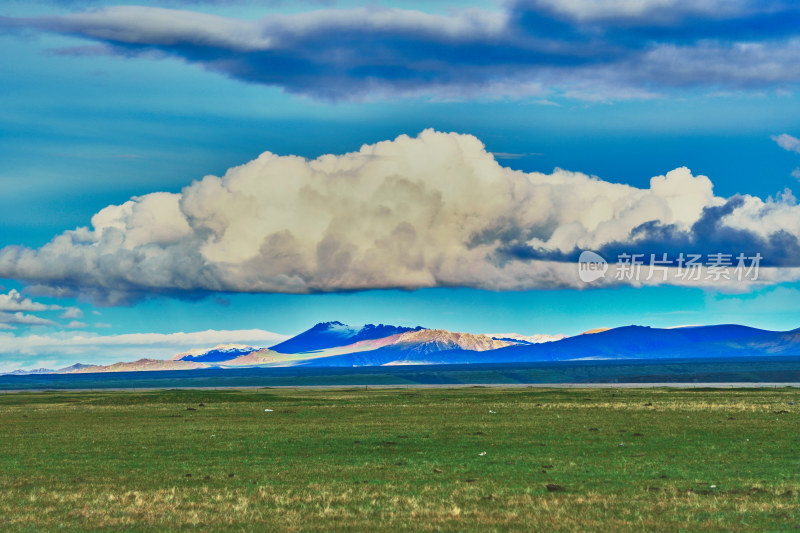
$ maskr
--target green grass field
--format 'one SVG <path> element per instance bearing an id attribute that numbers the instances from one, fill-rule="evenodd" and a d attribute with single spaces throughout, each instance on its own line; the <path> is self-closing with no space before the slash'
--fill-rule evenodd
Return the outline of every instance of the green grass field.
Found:
<path id="1" fill-rule="evenodd" d="M 539 389 L 464 389 L 182 391 L 8 394 L 0 396 L 0 531 L 170 530 L 305 531 L 329 530 L 468 531 L 514 530 L 563 531 L 719 530 L 784 531 L 800 528 L 800 406 L 799 390 Z"/>

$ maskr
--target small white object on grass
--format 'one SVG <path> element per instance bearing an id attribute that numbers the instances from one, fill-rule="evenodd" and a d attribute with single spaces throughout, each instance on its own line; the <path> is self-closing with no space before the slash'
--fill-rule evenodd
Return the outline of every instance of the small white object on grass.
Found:
<path id="1" fill-rule="evenodd" d="M 263 411 L 268 412 L 273 412 L 273 410 L 271 409 L 266 409 Z"/>
<path id="2" fill-rule="evenodd" d="M 494 411 L 490 409 L 489 412 L 489 413 L 494 414 L 496 414 L 496 412 L 494 412 Z"/>
<path id="3" fill-rule="evenodd" d="M 710 485 L 710 488 L 717 488 L 717 486 L 715 485 Z"/>
<path id="4" fill-rule="evenodd" d="M 486 454 L 486 452 L 484 451 L 480 453 L 479 456 L 485 456 Z"/>

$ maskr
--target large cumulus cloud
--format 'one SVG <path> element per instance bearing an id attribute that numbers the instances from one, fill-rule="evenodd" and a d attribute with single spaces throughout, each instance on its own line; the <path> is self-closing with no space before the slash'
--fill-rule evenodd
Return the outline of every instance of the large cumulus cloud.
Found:
<path id="1" fill-rule="evenodd" d="M 526 173 L 501 166 L 474 136 L 426 130 L 416 137 L 402 136 L 341 155 L 325 155 L 313 160 L 267 153 L 218 177 L 209 175 L 183 189 L 180 194 L 157 192 L 104 208 L 92 218 L 91 226 L 65 232 L 37 250 L 13 245 L 0 250 L 0 277 L 22 280 L 54 295 L 82 293 L 102 302 L 118 302 L 156 292 L 189 296 L 211 291 L 279 292 L 290 293 L 455 286 L 502 290 L 579 286 L 574 260 L 581 249 L 613 250 L 615 246 L 670 252 L 682 243 L 708 253 L 746 251 L 773 241 L 789 248 L 778 258 L 765 257 L 765 264 L 774 270 L 765 280 L 794 279 L 800 258 L 795 252 L 800 231 L 800 209 L 790 194 L 765 201 L 751 196 L 715 197 L 711 181 L 682 167 L 652 179 L 649 190 L 608 182 L 585 174 L 556 169 L 552 174 Z"/>
<path id="2" fill-rule="evenodd" d="M 611 0 L 523 0 L 504 3 L 496 10 L 469 8 L 443 15 L 393 8 L 321 9 L 291 14 L 272 14 L 257 20 L 242 20 L 187 11 L 141 6 L 117 6 L 64 15 L 27 18 L 0 18 L 0 27 L 33 29 L 79 37 L 99 43 L 94 52 L 128 56 L 143 55 L 177 58 L 245 82 L 278 86 L 292 93 L 333 100 L 370 97 L 427 94 L 451 98 L 478 94 L 494 96 L 564 95 L 585 98 L 650 97 L 673 89 L 740 90 L 787 87 L 800 82 L 800 5 L 782 0 Z M 86 47 L 78 47 L 75 52 L 87 53 Z"/>

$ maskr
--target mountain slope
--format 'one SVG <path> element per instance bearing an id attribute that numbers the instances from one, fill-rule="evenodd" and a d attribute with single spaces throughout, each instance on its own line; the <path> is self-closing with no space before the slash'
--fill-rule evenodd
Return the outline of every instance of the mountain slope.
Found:
<path id="1" fill-rule="evenodd" d="M 422 329 L 405 332 L 380 339 L 359 342 L 349 345 L 321 351 L 296 364 L 306 366 L 375 366 L 405 364 L 425 364 L 448 363 L 452 361 L 465 362 L 464 355 L 495 351 L 500 348 L 513 345 L 514 341 L 494 339 L 488 335 L 451 332 L 446 330 L 434 330 Z"/>
<path id="2" fill-rule="evenodd" d="M 241 355 L 233 359 L 221 363 L 221 366 L 228 367 L 261 366 L 291 366 L 298 360 L 298 356 L 294 354 L 284 354 L 273 351 L 269 349 L 263 349 L 251 352 L 245 355 Z"/>
<path id="3" fill-rule="evenodd" d="M 96 367 L 98 365 L 84 364 L 80 363 L 76 363 L 67 367 L 56 370 L 55 373 L 70 373 L 74 372 L 78 370 L 82 370 Z"/>

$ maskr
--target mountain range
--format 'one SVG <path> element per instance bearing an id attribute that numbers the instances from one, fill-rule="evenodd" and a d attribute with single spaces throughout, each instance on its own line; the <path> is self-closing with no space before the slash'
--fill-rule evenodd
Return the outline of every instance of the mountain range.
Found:
<path id="1" fill-rule="evenodd" d="M 627 326 L 610 329 L 598 328 L 576 336 L 522 335 L 514 333 L 488 334 L 457 333 L 445 330 L 368 324 L 359 328 L 333 321 L 320 323 L 294 337 L 270 347 L 261 347 L 239 344 L 227 344 L 180 353 L 166 360 L 146 359 L 103 366 L 78 364 L 58 370 L 39 369 L 31 371 L 15 371 L 14 374 L 45 373 L 84 373 L 215 368 L 268 367 L 302 366 L 311 367 L 348 367 L 402 365 L 503 363 L 550 361 L 609 360 L 723 359 L 764 356 L 800 356 L 800 329 L 783 332 L 777 332 L 736 325 L 688 326 L 665 329 L 640 326 Z"/>

